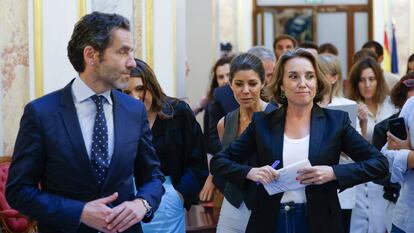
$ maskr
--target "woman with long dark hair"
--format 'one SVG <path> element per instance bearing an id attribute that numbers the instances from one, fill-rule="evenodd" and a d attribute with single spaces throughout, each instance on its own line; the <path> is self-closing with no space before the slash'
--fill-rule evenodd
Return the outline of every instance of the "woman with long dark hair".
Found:
<path id="1" fill-rule="evenodd" d="M 135 59 L 137 66 L 131 72 L 128 88 L 125 89 L 124 92 L 144 102 L 146 108 L 149 123 L 153 136 L 153 142 L 156 152 L 160 159 L 161 163 L 161 169 L 166 178 L 166 182 L 163 184 L 166 191 L 161 201 L 160 207 L 151 222 L 143 225 L 144 232 L 164 232 L 185 233 L 185 219 L 183 206 L 188 208 L 198 199 L 198 195 L 204 183 L 208 173 L 205 150 L 201 128 L 197 122 L 191 109 L 185 102 L 175 98 L 169 97 L 164 93 L 159 84 L 152 69 L 142 60 Z"/>

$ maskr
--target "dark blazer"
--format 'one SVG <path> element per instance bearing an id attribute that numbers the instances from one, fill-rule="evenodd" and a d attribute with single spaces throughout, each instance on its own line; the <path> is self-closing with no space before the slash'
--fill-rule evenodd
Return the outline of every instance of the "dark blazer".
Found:
<path id="1" fill-rule="evenodd" d="M 367 142 L 351 125 L 347 113 L 335 110 L 323 109 L 315 105 L 312 110 L 310 131 L 309 154 L 309 159 L 312 165 L 331 165 L 338 180 L 319 185 L 310 185 L 306 187 L 306 192 L 308 216 L 311 233 L 338 233 L 343 232 L 340 211 L 340 206 L 337 195 L 337 189 L 345 189 L 361 183 L 385 176 L 388 172 L 388 163 L 385 157 L 374 147 Z M 286 108 L 284 107 L 269 113 L 255 113 L 250 124 L 240 137 L 225 149 L 211 159 L 211 172 L 215 175 L 219 175 L 241 187 L 245 187 L 249 182 L 246 177 L 252 166 L 239 164 L 257 151 L 258 156 L 258 167 L 272 164 L 276 159 L 282 161 L 276 169 L 283 168 L 283 142 Z M 250 185 L 251 189 L 256 189 L 255 202 L 252 208 L 252 212 L 246 232 L 253 232 L 274 233 L 278 220 L 279 206 L 283 193 L 269 196 L 262 186 Z M 338 165 L 341 150 L 350 156 L 357 163 Z"/>
<path id="2" fill-rule="evenodd" d="M 233 92 L 231 89 L 230 85 L 224 85 L 224 86 L 216 88 L 213 95 L 214 99 L 208 109 L 209 119 L 209 128 L 207 132 L 205 128 L 205 130 L 208 135 L 209 140 L 207 152 L 213 154 L 217 153 L 222 149 L 221 145 L 217 130 L 217 125 L 220 119 L 230 112 L 234 110 L 239 107 L 238 103 L 235 99 Z"/>
<path id="3" fill-rule="evenodd" d="M 380 122 L 375 125 L 374 130 L 372 144 L 379 150 L 381 150 L 384 145 L 386 144 L 387 140 L 387 136 L 386 134 L 389 129 L 388 121 L 391 119 L 396 118 L 399 116 L 400 112 L 399 112 L 395 114 L 394 114 Z M 374 181 L 374 183 L 385 186 L 384 187 L 384 192 L 383 197 L 387 200 L 396 203 L 398 199 L 401 187 L 402 186 L 398 183 L 393 183 L 390 181 L 391 175 L 389 172 L 388 176 L 382 179 Z"/>
<path id="4" fill-rule="evenodd" d="M 162 171 L 165 175 L 172 177 L 172 181 L 174 188 L 182 194 L 185 202 L 184 205 L 188 210 L 192 204 L 198 202 L 198 195 L 202 188 L 208 175 L 207 158 L 201 129 L 190 107 L 183 101 L 167 97 L 167 103 L 171 110 L 174 117 L 167 119 L 161 119 L 158 114 L 151 130 L 153 134 L 153 141 L 157 154 L 160 158 Z"/>
<path id="5" fill-rule="evenodd" d="M 71 91 L 71 83 L 64 88 L 33 101 L 26 105 L 21 121 L 7 183 L 6 194 L 9 205 L 26 215 L 38 221 L 39 232 L 98 232 L 80 223 L 80 217 L 85 203 L 118 192 L 118 199 L 110 204 L 112 206 L 141 197 L 148 201 L 156 211 L 164 191 L 162 185 L 164 178 L 159 168 L 159 161 L 151 142 L 151 132 L 148 126 L 145 108 L 142 103 L 116 90 L 112 90 L 114 126 L 114 151 L 104 184 L 99 185 L 93 171 L 88 157 Z M 125 232 L 142 232 L 139 222 Z M 134 194 L 133 178 L 138 192 Z M 148 222 L 152 216 L 143 220 Z"/>

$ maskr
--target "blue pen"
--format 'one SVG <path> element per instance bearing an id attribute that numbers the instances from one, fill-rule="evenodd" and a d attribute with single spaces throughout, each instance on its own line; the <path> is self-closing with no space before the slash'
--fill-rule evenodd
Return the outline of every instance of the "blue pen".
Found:
<path id="1" fill-rule="evenodd" d="M 275 169 L 280 162 L 280 160 L 275 160 L 273 164 L 270 166 Z M 260 185 L 260 182 L 256 182 L 256 185 Z"/>

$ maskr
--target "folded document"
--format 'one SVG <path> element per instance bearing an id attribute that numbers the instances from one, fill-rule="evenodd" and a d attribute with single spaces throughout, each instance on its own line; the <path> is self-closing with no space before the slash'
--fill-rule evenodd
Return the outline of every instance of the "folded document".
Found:
<path id="1" fill-rule="evenodd" d="M 298 170 L 302 168 L 310 167 L 312 166 L 309 161 L 310 160 L 306 159 L 292 164 L 288 166 L 281 169 L 277 170 L 280 174 L 279 178 L 274 180 L 268 184 L 264 184 L 264 187 L 269 194 L 270 195 L 272 195 L 283 192 L 293 190 L 304 187 L 306 185 L 301 184 L 295 179 L 298 175 Z"/>

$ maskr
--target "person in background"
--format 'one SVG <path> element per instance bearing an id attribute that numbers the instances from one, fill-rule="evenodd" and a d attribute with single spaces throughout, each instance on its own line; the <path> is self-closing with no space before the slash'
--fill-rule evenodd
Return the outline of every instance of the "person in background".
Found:
<path id="1" fill-rule="evenodd" d="M 348 99 L 343 96 L 342 85 L 342 72 L 340 60 L 337 56 L 329 54 L 320 54 L 318 58 L 322 69 L 326 75 L 331 85 L 331 91 L 324 100 L 324 105 L 331 106 L 338 106 L 343 105 L 356 104 L 356 102 Z M 345 190 L 339 193 L 338 194 L 339 199 L 341 207 L 341 212 L 343 221 L 344 231 L 346 233 L 350 233 L 350 223 L 352 210 L 355 205 L 355 190 L 353 187 Z M 351 158 L 342 152 L 341 154 L 339 164 L 347 164 L 353 162 Z"/>
<path id="2" fill-rule="evenodd" d="M 210 83 L 209 87 L 207 91 L 207 94 L 200 99 L 197 105 L 195 105 L 192 109 L 195 115 L 196 115 L 206 109 L 206 108 L 213 99 L 213 95 L 214 91 L 217 87 L 220 87 L 226 85 L 229 81 L 230 63 L 233 57 L 234 56 L 226 56 L 219 59 L 218 59 L 212 68 L 210 74 Z"/>
<path id="3" fill-rule="evenodd" d="M 280 233 L 286 233 L 292 230 L 303 233 L 312 232 L 324 233 L 343 232 L 339 201 L 337 195 L 337 188 L 344 189 L 363 182 L 380 178 L 386 175 L 388 170 L 387 160 L 352 127 L 347 114 L 341 111 L 320 108 L 317 104 L 329 90 L 329 84 L 316 59 L 310 52 L 301 49 L 287 51 L 280 57 L 275 70 L 275 79 L 268 87 L 269 92 L 283 107 L 268 113 L 262 112 L 254 113 L 250 123 L 242 134 L 225 149 L 214 156 L 211 161 L 211 172 L 242 188 L 256 189 L 251 215 L 245 232 Z M 275 170 L 305 159 L 310 159 L 311 167 L 300 169 L 296 180 L 305 186 L 301 188 L 269 196 L 263 186 L 254 183 L 266 184 L 279 177 L 279 173 Z M 341 151 L 349 154 L 356 163 L 338 165 L 339 158 Z M 257 157 L 256 166 L 242 163 L 253 157 Z M 273 167 L 269 166 L 276 160 L 280 160 L 279 164 Z"/>
<path id="4" fill-rule="evenodd" d="M 318 53 L 319 55 L 324 54 L 329 54 L 333 55 L 338 56 L 338 50 L 336 46 L 330 43 L 323 43 L 325 44 L 321 44 L 318 49 Z"/>
<path id="5" fill-rule="evenodd" d="M 310 41 L 305 41 L 301 43 L 298 46 L 298 48 L 302 48 L 307 50 L 313 54 L 313 55 L 317 57 L 318 55 L 318 49 L 319 49 L 317 45 L 314 42 Z"/>
<path id="6" fill-rule="evenodd" d="M 276 58 L 273 52 L 269 49 L 262 46 L 254 46 L 247 51 L 247 53 L 252 54 L 259 58 L 261 61 L 263 65 L 265 72 L 265 80 L 264 82 L 265 86 L 268 85 L 273 77 L 274 73 L 274 69 L 276 62 Z"/>
<path id="7" fill-rule="evenodd" d="M 178 233 L 185 233 L 185 218 L 183 206 L 189 209 L 192 204 L 198 202 L 198 195 L 204 183 L 208 173 L 206 157 L 202 132 L 200 127 L 195 118 L 191 109 L 185 102 L 178 99 L 166 96 L 159 84 L 152 69 L 143 61 L 139 59 L 135 59 L 136 67 L 132 69 L 128 86 L 123 92 L 143 102 L 148 113 L 148 120 L 153 136 L 152 140 L 157 154 L 161 162 L 161 168 L 166 180 L 163 185 L 166 191 L 161 200 L 159 211 L 156 212 L 151 223 L 143 224 L 143 228 L 144 232 L 163 233 L 171 232 Z"/>
<path id="8" fill-rule="evenodd" d="M 411 54 L 409 58 L 408 57 L 407 66 L 407 71 L 406 73 L 414 72 L 414 54 Z"/>
<path id="9" fill-rule="evenodd" d="M 160 162 L 153 147 L 144 104 L 118 91 L 128 86 L 129 73 L 136 66 L 133 56 L 133 45 L 129 21 L 121 15 L 93 12 L 82 17 L 75 26 L 67 48 L 68 57 L 78 75 L 65 87 L 28 103 L 25 108 L 15 146 L 12 162 L 10 166 L 5 195 L 11 207 L 37 221 L 38 232 L 69 233 L 115 232 L 142 233 L 141 222 L 147 222 L 152 219 L 164 192 L 163 185 L 164 177 L 160 170 Z M 134 193 L 134 184 L 138 191 Z"/>
<path id="10" fill-rule="evenodd" d="M 376 53 L 377 57 L 378 57 L 377 61 L 380 66 L 384 58 L 383 56 L 384 54 L 384 49 L 382 45 L 376 41 L 367 41 L 362 47 L 370 50 Z M 386 71 L 383 71 L 383 75 L 386 82 L 388 86 L 388 89 L 391 90 L 394 86 L 400 79 L 400 76 Z"/>
<path id="11" fill-rule="evenodd" d="M 391 182 L 399 182 L 401 186 L 400 196 L 397 201 L 392 218 L 392 228 L 391 233 L 405 233 L 414 232 L 414 208 L 412 192 L 414 188 L 414 157 L 413 142 L 414 136 L 413 132 L 414 124 L 414 97 L 410 97 L 404 105 L 399 116 L 403 118 L 406 126 L 407 134 L 407 139 L 405 140 L 400 139 L 388 132 L 387 144 L 383 147 L 382 152 L 388 159 L 390 166 L 391 178 Z"/>
<path id="12" fill-rule="evenodd" d="M 227 147 L 232 141 L 240 135 L 251 121 L 251 118 L 254 112 L 263 111 L 268 112 L 277 108 L 274 105 L 268 104 L 261 99 L 261 91 L 265 85 L 265 70 L 263 66 L 263 62 L 257 57 L 249 53 L 245 53 L 239 55 L 234 58 L 231 64 L 230 81 L 232 90 L 237 101 L 240 105 L 239 108 L 229 113 L 219 121 L 217 126 L 220 139 L 223 147 Z M 227 182 L 223 193 L 225 197 L 221 209 L 217 229 L 217 233 L 245 232 L 246 227 L 250 214 L 249 206 L 251 207 L 246 199 L 247 189 L 241 189 Z M 254 165 L 254 157 L 253 159 L 245 162 Z"/>
<path id="13" fill-rule="evenodd" d="M 282 54 L 288 50 L 291 50 L 296 48 L 297 44 L 297 42 L 295 38 L 289 35 L 285 34 L 278 35 L 280 36 L 275 37 L 273 44 L 274 54 L 275 52 L 276 59 L 280 59 L 279 58 Z"/>
<path id="14" fill-rule="evenodd" d="M 338 57 L 334 55 L 328 54 L 322 54 L 317 56 L 318 58 L 323 71 L 324 71 L 331 85 L 331 91 L 324 102 L 326 103 L 325 105 L 333 106 L 340 105 L 351 104 L 355 104 L 355 102 L 351 100 L 344 97 L 343 92 L 343 83 L 341 63 Z"/>
<path id="15" fill-rule="evenodd" d="M 214 101 L 214 92 L 216 88 L 223 87 L 227 85 L 229 80 L 230 74 L 230 63 L 233 57 L 222 57 L 216 62 L 211 71 L 211 81 L 207 96 L 208 104 L 206 105 L 203 122 L 204 130 L 204 137 L 205 145 L 208 146 L 209 144 L 210 114 L 212 102 Z M 212 200 L 213 195 L 219 195 L 213 182 L 213 176 L 209 175 L 199 195 L 200 201 L 207 202 Z M 207 160 L 209 164 L 212 155 L 208 149 Z"/>
<path id="16" fill-rule="evenodd" d="M 387 93 L 389 93 L 387 85 L 384 79 L 382 70 L 378 63 L 373 58 L 364 58 L 352 66 L 349 74 L 348 93 L 350 98 L 358 103 L 358 125 L 361 129 L 362 136 L 371 143 L 375 124 L 387 118 L 398 111 L 392 104 Z M 350 232 L 354 233 L 370 233 L 385 232 L 386 228 L 384 220 L 385 215 L 386 203 L 382 196 L 383 194 L 383 186 L 370 182 L 356 186 L 356 201 L 354 209 L 352 211 Z"/>
<path id="17" fill-rule="evenodd" d="M 398 199 L 401 186 L 397 183 L 392 183 L 390 180 L 390 173 L 387 178 L 374 182 L 384 186 L 384 191 L 383 198 L 388 201 L 386 208 L 386 215 L 385 220 L 388 232 L 391 232 L 392 222 L 392 218 L 396 203 Z M 407 99 L 414 95 L 414 73 L 408 74 L 402 77 L 400 81 L 396 84 L 391 92 L 391 102 L 399 109 L 401 110 Z M 387 131 L 389 131 L 389 127 L 388 122 L 390 119 L 397 118 L 400 113 L 401 112 L 397 112 L 386 119 L 382 121 L 375 125 L 373 136 L 373 144 L 377 149 L 381 150 L 387 141 Z"/>
<path id="18" fill-rule="evenodd" d="M 352 64 L 354 64 L 361 60 L 362 60 L 368 57 L 374 59 L 376 62 L 378 59 L 378 57 L 376 53 L 371 50 L 365 48 L 358 50 L 353 56 L 352 60 Z"/>

